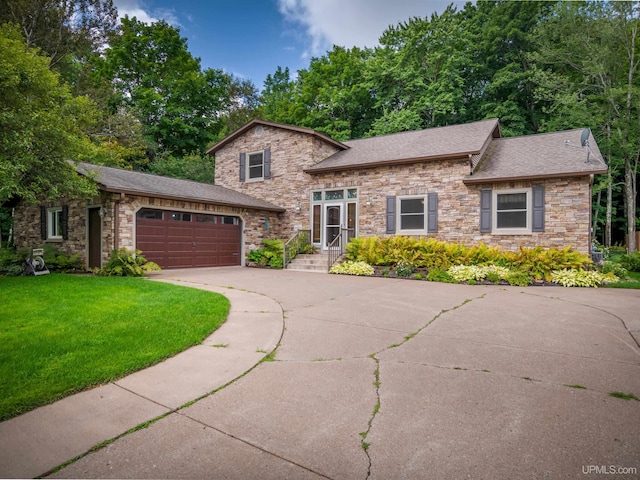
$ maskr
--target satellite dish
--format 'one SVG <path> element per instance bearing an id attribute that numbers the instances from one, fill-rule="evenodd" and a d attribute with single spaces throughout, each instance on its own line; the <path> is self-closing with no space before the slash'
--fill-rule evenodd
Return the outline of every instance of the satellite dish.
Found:
<path id="1" fill-rule="evenodd" d="M 585 128 L 582 132 L 581 137 L 581 146 L 583 147 L 588 146 L 588 139 L 591 133 L 589 128 Z"/>

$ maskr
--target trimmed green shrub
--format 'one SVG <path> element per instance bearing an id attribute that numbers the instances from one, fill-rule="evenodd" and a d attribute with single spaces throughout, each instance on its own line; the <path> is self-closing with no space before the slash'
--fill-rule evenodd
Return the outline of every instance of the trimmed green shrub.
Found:
<path id="1" fill-rule="evenodd" d="M 83 264 L 79 254 L 75 254 L 68 256 L 56 249 L 53 245 L 46 244 L 41 247 L 44 251 L 43 258 L 47 267 L 50 271 L 61 272 L 65 273 L 83 270 Z"/>
<path id="2" fill-rule="evenodd" d="M 330 273 L 337 274 L 343 274 L 363 276 L 368 276 L 373 275 L 375 271 L 373 267 L 364 262 L 358 261 L 348 261 L 334 265 L 330 270 Z"/>
<path id="3" fill-rule="evenodd" d="M 448 283 L 460 283 L 456 280 L 446 271 L 438 269 L 433 269 L 428 272 L 427 276 L 427 280 L 430 281 Z"/>
<path id="4" fill-rule="evenodd" d="M 143 253 L 137 249 L 134 254 L 126 248 L 121 248 L 117 250 L 113 250 L 110 258 L 106 265 L 98 271 L 98 275 L 103 276 L 128 276 L 139 277 L 144 276 L 146 272 L 162 269 L 155 262 L 147 261 L 141 254 Z"/>
<path id="5" fill-rule="evenodd" d="M 531 283 L 531 277 L 525 272 L 512 272 L 504 279 L 512 286 L 529 286 Z"/>
<path id="6" fill-rule="evenodd" d="M 640 272 L 640 252 L 632 252 L 634 253 L 626 254 L 622 255 L 620 259 L 620 263 L 626 270 L 636 272 Z"/>
<path id="7" fill-rule="evenodd" d="M 25 257 L 12 248 L 6 247 L 8 248 L 0 248 L 0 275 L 7 276 L 20 276 L 23 272 L 23 265 Z"/>
<path id="8" fill-rule="evenodd" d="M 273 240 L 269 239 L 264 239 L 262 242 L 262 247 L 257 249 L 251 250 L 247 256 L 248 260 L 262 266 L 268 266 L 272 268 L 283 268 L 283 261 L 284 241 L 277 239 Z"/>

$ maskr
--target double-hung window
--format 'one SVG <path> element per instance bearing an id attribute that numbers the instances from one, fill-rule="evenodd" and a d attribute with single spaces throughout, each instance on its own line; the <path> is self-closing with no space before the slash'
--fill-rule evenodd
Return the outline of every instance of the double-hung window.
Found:
<path id="1" fill-rule="evenodd" d="M 241 152 L 239 158 L 239 178 L 240 182 L 252 182 L 266 180 L 271 178 L 271 148 L 265 148 L 267 149 L 247 153 L 245 152 Z"/>
<path id="2" fill-rule="evenodd" d="M 514 190 L 493 190 L 495 208 L 493 213 L 494 217 L 494 233 L 502 233 L 506 234 L 515 233 L 531 233 L 532 195 L 531 189 L 518 189 Z"/>
<path id="3" fill-rule="evenodd" d="M 47 209 L 47 239 L 58 240 L 63 239 L 63 207 L 54 207 Z"/>
<path id="4" fill-rule="evenodd" d="M 427 201 L 426 196 L 413 196 L 411 197 L 398 197 L 398 219 L 399 233 L 421 232 L 425 230 L 426 220 L 425 222 Z"/>
<path id="5" fill-rule="evenodd" d="M 246 177 L 249 181 L 252 180 L 260 180 L 264 179 L 264 154 L 263 150 L 258 152 L 250 153 L 247 156 L 247 172 Z"/>

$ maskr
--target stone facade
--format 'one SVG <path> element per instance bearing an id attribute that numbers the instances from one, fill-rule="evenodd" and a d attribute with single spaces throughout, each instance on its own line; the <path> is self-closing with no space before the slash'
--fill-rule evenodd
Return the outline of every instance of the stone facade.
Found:
<path id="1" fill-rule="evenodd" d="M 562 248 L 569 246 L 583 253 L 590 252 L 590 226 L 591 178 L 587 175 L 579 177 L 466 185 L 463 180 L 469 173 L 469 157 L 312 174 L 305 173 L 304 169 L 335 153 L 337 148 L 304 133 L 265 125 L 262 135 L 258 136 L 251 130 L 222 147 L 216 154 L 216 183 L 268 201 L 287 209 L 276 230 L 278 236 L 285 239 L 298 229 L 309 229 L 311 221 L 311 191 L 353 187 L 358 189 L 358 205 L 357 234 L 361 236 L 386 235 L 386 196 L 419 195 L 434 192 L 438 194 L 438 232 L 423 235 L 444 241 L 473 245 L 481 243 L 491 246 L 498 246 L 505 250 L 517 250 L 520 246 L 531 247 L 537 246 Z M 545 185 L 545 231 L 521 235 L 480 233 L 480 189 L 528 188 L 535 185 Z M 271 147 L 271 179 L 245 182 L 239 181 L 239 153 L 263 150 Z"/>
<path id="2" fill-rule="evenodd" d="M 49 202 L 42 205 L 45 207 L 68 206 L 68 238 L 64 240 L 42 240 L 40 232 L 41 205 L 31 205 L 22 203 L 17 206 L 14 219 L 15 241 L 16 248 L 36 248 L 44 244 L 52 244 L 59 250 L 68 255 L 79 253 L 85 265 L 87 264 L 88 248 L 87 244 L 88 232 L 88 209 L 94 207 L 103 207 L 102 221 L 101 261 L 103 265 L 109 258 L 112 250 L 124 247 L 132 251 L 136 248 L 135 229 L 136 212 L 141 208 L 151 208 L 190 212 L 215 213 L 240 217 L 242 221 L 244 242 L 242 254 L 244 259 L 248 251 L 260 245 L 263 238 L 279 238 L 272 231 L 271 226 L 279 223 L 278 213 L 187 201 L 172 200 L 142 196 L 134 196 L 114 194 L 104 194 L 101 198 L 85 201 L 64 199 L 58 202 Z"/>
<path id="3" fill-rule="evenodd" d="M 229 143 L 215 153 L 215 183 L 222 186 L 259 198 L 286 209 L 275 226 L 274 232 L 278 237 L 288 239 L 296 230 L 309 228 L 310 193 L 309 188 L 311 176 L 302 171 L 337 152 L 338 148 L 305 133 L 265 125 L 260 135 L 253 129 Z M 268 147 L 271 151 L 271 178 L 267 180 L 241 182 L 239 176 L 239 154 L 266 150 Z"/>
<path id="4" fill-rule="evenodd" d="M 191 212 L 216 213 L 237 216 L 242 220 L 243 234 L 242 256 L 246 259 L 247 253 L 267 238 L 289 239 L 298 229 L 311 229 L 313 206 L 312 192 L 336 189 L 357 189 L 357 198 L 343 199 L 343 206 L 356 204 L 356 235 L 361 236 L 386 235 L 386 204 L 388 196 L 438 194 L 438 231 L 421 235 L 443 241 L 472 245 L 484 244 L 514 251 L 521 247 L 571 247 L 583 253 L 590 252 L 591 175 L 466 185 L 463 180 L 469 173 L 469 157 L 464 157 L 309 174 L 305 170 L 339 151 L 339 145 L 302 131 L 265 124 L 259 129 L 253 128 L 231 139 L 216 151 L 216 184 L 269 202 L 287 210 L 280 213 L 191 201 L 183 201 L 144 196 L 104 193 L 91 200 L 66 200 L 56 203 L 46 203 L 45 207 L 68 205 L 68 239 L 47 241 L 54 244 L 67 254 L 80 253 L 85 261 L 88 255 L 88 214 L 90 208 L 102 208 L 101 260 L 104 265 L 113 249 L 124 247 L 134 250 L 136 243 L 136 212 L 143 207 Z M 541 185 L 545 187 L 545 231 L 514 235 L 480 233 L 480 190 L 485 189 L 511 189 L 528 188 Z M 22 203 L 17 207 L 15 217 L 15 242 L 17 247 L 37 247 L 43 243 L 40 234 L 40 207 Z M 262 151 L 270 148 L 270 179 L 239 181 L 240 154 Z"/>
<path id="5" fill-rule="evenodd" d="M 438 232 L 422 235 L 439 240 L 472 246 L 480 243 L 514 251 L 521 246 L 533 247 L 537 246 L 563 248 L 568 246 L 583 253 L 589 253 L 590 205 L 591 199 L 590 180 L 589 176 L 533 181 L 503 182 L 478 185 L 465 185 L 462 180 L 468 173 L 468 159 L 447 160 L 319 174 L 310 179 L 310 190 L 343 187 L 358 187 L 359 201 L 358 236 L 391 236 L 386 233 L 386 197 L 391 194 L 397 196 L 426 194 L 434 192 L 438 194 Z M 521 235 L 499 235 L 480 232 L 480 189 L 499 189 L 528 188 L 535 185 L 545 185 L 545 231 Z"/>

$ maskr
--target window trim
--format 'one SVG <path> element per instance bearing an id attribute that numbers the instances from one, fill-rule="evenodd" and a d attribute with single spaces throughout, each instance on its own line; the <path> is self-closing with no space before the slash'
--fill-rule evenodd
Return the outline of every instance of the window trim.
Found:
<path id="1" fill-rule="evenodd" d="M 428 232 L 428 194 L 421 194 L 419 195 L 404 195 L 396 197 L 396 216 L 395 220 L 396 224 L 396 234 L 414 235 L 418 234 L 422 235 L 426 235 Z M 419 199 L 423 201 L 424 208 L 422 213 L 423 217 L 423 229 L 402 229 L 402 219 L 401 204 L 403 200 L 414 200 Z"/>
<path id="2" fill-rule="evenodd" d="M 491 233 L 494 235 L 530 235 L 532 231 L 533 201 L 533 189 L 530 187 L 526 188 L 520 188 L 508 189 L 492 190 L 491 220 L 492 224 Z M 498 228 L 498 196 L 506 194 L 519 194 L 524 192 L 527 196 L 526 205 L 526 226 L 523 228 Z"/>
<path id="3" fill-rule="evenodd" d="M 64 221 L 63 216 L 63 207 L 61 206 L 47 208 L 46 213 L 46 231 L 47 233 L 46 240 L 63 240 L 64 236 L 64 230 L 63 225 Z M 59 214 L 58 221 L 56 221 L 56 218 Z"/>
<path id="4" fill-rule="evenodd" d="M 265 180 L 265 150 L 257 150 L 259 151 L 248 152 L 246 153 L 245 176 L 245 182 L 257 182 Z M 250 175 L 251 168 L 256 168 L 258 165 L 250 166 L 250 159 L 252 155 L 256 155 L 261 154 L 261 163 L 262 175 L 258 177 L 251 178 Z"/>

